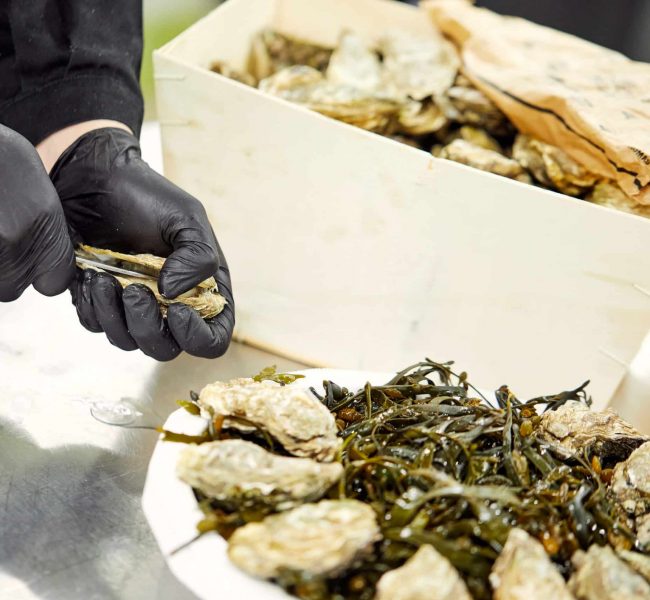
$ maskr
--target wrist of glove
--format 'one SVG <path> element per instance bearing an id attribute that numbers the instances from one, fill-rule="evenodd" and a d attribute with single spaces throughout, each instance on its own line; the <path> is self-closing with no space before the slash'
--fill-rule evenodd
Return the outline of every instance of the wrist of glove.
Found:
<path id="1" fill-rule="evenodd" d="M 146 253 L 167 257 L 159 278 L 159 291 L 171 300 L 213 275 L 227 304 L 222 313 L 209 320 L 204 320 L 192 309 L 181 303 L 170 304 L 166 318 L 162 317 L 153 293 L 143 285 L 131 285 L 124 289 L 114 277 L 104 273 L 77 270 L 71 293 L 81 323 L 92 332 L 104 332 L 111 343 L 125 350 L 141 349 L 144 353 L 158 360 L 170 360 L 183 351 L 196 356 L 212 358 L 222 355 L 229 345 L 234 325 L 234 304 L 228 267 L 201 203 L 154 171 L 142 160 L 138 140 L 122 129 L 108 128 L 96 130 L 84 135 L 65 151 L 52 169 L 51 179 L 58 194 L 74 242 L 125 252 Z"/>
<path id="2" fill-rule="evenodd" d="M 24 138 L 15 132 L 0 125 L 0 300 L 5 302 L 17 299 L 30 284 L 40 293 L 50 296 L 63 292 L 73 279 L 75 274 L 73 249 L 68 233 L 63 212 L 55 190 L 34 147 Z"/>

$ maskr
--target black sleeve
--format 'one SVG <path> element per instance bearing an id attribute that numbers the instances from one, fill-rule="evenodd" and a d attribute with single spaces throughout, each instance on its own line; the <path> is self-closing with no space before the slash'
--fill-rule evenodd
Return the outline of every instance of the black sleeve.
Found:
<path id="1" fill-rule="evenodd" d="M 92 119 L 111 119 L 127 124 L 138 137 L 143 115 L 143 102 L 139 84 L 139 78 L 142 50 L 142 0 L 0 0 L 0 122 L 20 133 L 35 144 L 64 127 Z"/>

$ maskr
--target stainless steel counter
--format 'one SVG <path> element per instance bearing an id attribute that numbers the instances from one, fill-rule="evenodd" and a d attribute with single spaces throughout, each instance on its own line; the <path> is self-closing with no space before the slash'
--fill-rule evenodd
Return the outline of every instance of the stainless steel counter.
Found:
<path id="1" fill-rule="evenodd" d="M 103 336 L 82 330 L 67 294 L 53 299 L 45 298 L 30 290 L 18 302 L 0 306 L 0 598 L 13 600 L 42 599 L 188 599 L 194 597 L 176 581 L 166 567 L 141 510 L 140 501 L 147 464 L 158 434 L 150 430 L 109 426 L 92 417 L 91 410 L 125 400 L 142 414 L 138 422 L 156 426 L 176 407 L 175 400 L 213 380 L 251 374 L 270 364 L 289 369 L 299 365 L 235 343 L 223 359 L 210 361 L 183 356 L 171 363 L 159 364 L 137 352 L 126 353 L 112 347 Z"/>

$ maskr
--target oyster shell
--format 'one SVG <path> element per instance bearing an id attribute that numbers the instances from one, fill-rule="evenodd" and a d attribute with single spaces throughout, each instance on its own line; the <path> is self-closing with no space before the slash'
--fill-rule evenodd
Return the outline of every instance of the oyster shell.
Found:
<path id="1" fill-rule="evenodd" d="M 213 277 L 208 278 L 187 292 L 173 299 L 166 298 L 161 295 L 157 286 L 157 278 L 166 259 L 149 254 L 127 254 L 104 249 L 95 248 L 87 245 L 80 245 L 74 252 L 79 257 L 101 262 L 150 276 L 150 278 L 138 278 L 111 273 L 124 288 L 132 284 L 143 284 L 153 291 L 163 316 L 167 315 L 167 308 L 170 304 L 179 302 L 187 305 L 194 309 L 205 319 L 212 318 L 221 312 L 226 304 L 226 299 L 218 293 L 217 283 Z M 79 268 L 97 270 L 93 267 L 78 263 Z"/>
<path id="2" fill-rule="evenodd" d="M 598 454 L 625 457 L 635 448 L 648 439 L 623 420 L 610 409 L 601 412 L 592 410 L 583 403 L 576 401 L 569 401 L 556 410 L 545 412 L 541 417 L 538 431 L 538 435 L 564 453 L 567 457 L 584 448 L 590 448 Z"/>
<path id="3" fill-rule="evenodd" d="M 631 453 L 627 460 L 617 464 L 614 470 L 609 491 L 632 521 L 636 529 L 638 545 L 645 548 L 650 547 L 650 442 L 646 442 Z"/>
<path id="4" fill-rule="evenodd" d="M 586 200 L 599 205 L 650 218 L 650 206 L 639 204 L 631 198 L 613 181 L 602 180 L 598 182 L 585 198 Z"/>
<path id="5" fill-rule="evenodd" d="M 332 53 L 331 49 L 307 42 L 267 29 L 259 33 L 253 40 L 251 54 L 249 60 L 249 69 L 258 81 L 267 77 L 287 67 L 295 65 L 305 65 L 321 71 L 326 69 Z"/>
<path id="6" fill-rule="evenodd" d="M 617 550 L 618 556 L 626 562 L 632 569 L 643 577 L 646 581 L 650 581 L 650 556 L 646 554 L 625 550 Z"/>
<path id="7" fill-rule="evenodd" d="M 460 66 L 460 59 L 454 46 L 440 35 L 420 37 L 397 30 L 386 33 L 380 40 L 379 48 L 383 57 L 384 77 L 384 84 L 390 95 L 403 102 L 408 98 L 418 101 L 442 95 L 452 86 Z"/>
<path id="8" fill-rule="evenodd" d="M 598 180 L 598 176 L 589 172 L 558 147 L 545 143 L 522 134 L 518 134 L 513 145 L 513 158 L 532 173 L 535 179 L 544 185 L 568 195 L 577 196 L 583 194 L 594 186 Z"/>
<path id="9" fill-rule="evenodd" d="M 513 127 L 503 112 L 486 96 L 479 90 L 473 86 L 464 78 L 458 78 L 455 84 L 442 95 L 435 99 L 449 120 L 460 123 L 473 125 L 482 128 L 495 135 L 505 135 L 513 132 Z"/>
<path id="10" fill-rule="evenodd" d="M 650 587 L 643 577 L 637 573 L 614 553 L 610 546 L 600 546 L 593 544 L 586 552 L 579 550 L 572 556 L 572 562 L 576 570 L 569 580 L 569 587 L 577 600 L 650 600 Z"/>
<path id="11" fill-rule="evenodd" d="M 334 576 L 342 572 L 370 549 L 380 537 L 379 529 L 374 512 L 370 506 L 357 500 L 347 499 L 343 500 L 323 500 L 316 504 L 305 504 L 289 511 L 269 516 L 260 522 L 248 524 L 236 530 L 229 540 L 228 554 L 232 562 L 242 570 L 254 576 L 268 579 L 287 573 L 299 573 L 317 576 Z"/>
<path id="12" fill-rule="evenodd" d="M 494 564 L 489 580 L 494 590 L 494 600 L 573 600 L 564 580 L 547 555 L 542 544 L 520 528 L 513 528 L 509 534 L 504 548 Z"/>
<path id="13" fill-rule="evenodd" d="M 447 558 L 438 553 L 431 545 L 423 545 L 406 562 L 403 566 L 383 574 L 377 584 L 377 592 L 374 600 L 473 600 L 463 580 Z"/>
<path id="14" fill-rule="evenodd" d="M 329 82 L 317 70 L 303 66 L 296 66 L 287 68 L 260 82 L 259 89 L 294 103 L 299 104 L 322 114 L 367 130 L 381 132 L 387 131 L 399 108 L 399 104 L 390 98 L 379 96 L 375 93 L 368 92 L 349 85 L 341 85 Z"/>
<path id="15" fill-rule="evenodd" d="M 307 390 L 289 385 L 283 386 L 270 381 L 236 380 L 236 382 L 218 382 L 205 386 L 199 396 L 199 405 L 211 415 L 222 415 L 226 417 L 242 417 L 267 431 L 277 439 L 288 452 L 297 456 L 308 457 L 323 461 L 332 461 L 341 445 L 334 417 L 322 403 Z M 225 427 L 250 431 L 250 427 L 243 426 L 232 419 L 227 419 L 223 422 Z"/>
<path id="16" fill-rule="evenodd" d="M 487 150 L 493 151 L 503 155 L 504 154 L 503 149 L 497 140 L 484 130 L 470 125 L 464 125 L 459 128 L 448 135 L 445 141 L 448 144 L 457 139 L 461 139 Z"/>
<path id="17" fill-rule="evenodd" d="M 438 156 L 444 158 L 499 175 L 525 182 L 530 182 L 529 177 L 519 163 L 498 153 L 473 144 L 462 139 L 456 139 L 439 151 Z"/>
<path id="18" fill-rule="evenodd" d="M 408 135 L 417 136 L 439 132 L 449 125 L 449 121 L 435 103 L 430 98 L 422 101 L 408 100 L 400 107 L 397 118 L 397 129 L 402 133 Z"/>
<path id="19" fill-rule="evenodd" d="M 340 36 L 338 45 L 332 54 L 326 73 L 326 77 L 329 82 L 336 85 L 349 85 L 361 90 L 372 91 L 378 89 L 382 81 L 382 68 L 378 55 L 357 35 L 349 31 L 344 31 Z"/>
<path id="20" fill-rule="evenodd" d="M 214 61 L 210 67 L 211 71 L 228 78 L 253 87 L 256 87 L 257 83 L 256 79 L 249 73 L 235 70 L 230 67 L 229 65 L 222 61 Z"/>
<path id="21" fill-rule="evenodd" d="M 312 459 L 278 456 L 251 442 L 240 440 L 223 440 L 188 446 L 181 452 L 177 465 L 177 475 L 181 480 L 202 492 L 207 496 L 238 508 L 254 505 L 270 506 L 277 510 L 286 510 L 304 502 L 309 502 L 319 499 L 342 476 L 343 468 L 340 463 L 320 463 Z"/>

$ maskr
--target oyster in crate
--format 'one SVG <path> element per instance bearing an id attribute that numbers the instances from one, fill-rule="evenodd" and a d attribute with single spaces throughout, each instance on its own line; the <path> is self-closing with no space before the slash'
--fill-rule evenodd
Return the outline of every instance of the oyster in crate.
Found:
<path id="1" fill-rule="evenodd" d="M 503 149 L 498 141 L 485 130 L 469 125 L 463 125 L 456 130 L 450 133 L 446 138 L 445 143 L 449 144 L 457 139 L 461 139 L 480 147 L 504 155 Z"/>
<path id="2" fill-rule="evenodd" d="M 541 417 L 539 425 L 538 434 L 568 457 L 579 451 L 588 448 L 601 456 L 612 456 L 621 459 L 626 458 L 630 452 L 648 439 L 611 410 L 599 411 L 593 411 L 582 402 L 574 401 L 569 401 L 556 410 L 545 412 Z"/>
<path id="3" fill-rule="evenodd" d="M 346 85 L 355 87 L 362 90 L 371 91 L 377 90 L 382 82 L 382 68 L 378 55 L 357 35 L 346 30 L 340 36 L 338 45 L 332 54 L 326 73 L 326 77 L 329 82 L 338 85 Z"/>
<path id="4" fill-rule="evenodd" d="M 611 547 L 593 544 L 586 552 L 579 550 L 574 553 L 572 560 L 575 571 L 569 581 L 569 587 L 577 600 L 650 600 L 650 586 L 641 575 L 637 573 L 614 553 Z"/>
<path id="5" fill-rule="evenodd" d="M 199 396 L 199 404 L 210 416 L 225 416 L 224 427 L 250 431 L 251 427 L 226 417 L 239 417 L 265 430 L 281 443 L 288 452 L 297 456 L 308 457 L 323 461 L 332 461 L 341 445 L 341 439 L 337 437 L 337 429 L 333 415 L 310 391 L 290 385 L 282 386 L 270 381 L 237 380 L 236 383 L 218 382 L 205 386 Z"/>
<path id="6" fill-rule="evenodd" d="M 614 469 L 610 488 L 610 492 L 631 520 L 637 532 L 637 544 L 645 549 L 650 548 L 650 442 L 646 442 L 631 453 L 627 460 L 618 463 Z"/>
<path id="7" fill-rule="evenodd" d="M 228 78 L 253 87 L 256 87 L 257 81 L 250 73 L 246 72 L 238 71 L 230 67 L 229 65 L 222 61 L 215 61 L 210 65 L 210 70 L 215 73 L 222 75 Z"/>
<path id="8" fill-rule="evenodd" d="M 236 530 L 229 539 L 228 554 L 232 562 L 244 571 L 254 576 L 267 579 L 289 574 L 320 576 L 334 576 L 344 571 L 371 549 L 373 545 L 380 537 L 379 529 L 373 509 L 365 503 L 350 499 L 338 500 L 323 500 L 316 504 L 305 504 L 286 512 L 266 517 L 263 521 L 248 524 Z"/>
<path id="9" fill-rule="evenodd" d="M 613 181 L 608 181 L 604 180 L 598 182 L 585 198 L 586 200 L 599 205 L 650 218 L 650 206 L 637 203 L 630 197 Z"/>
<path id="10" fill-rule="evenodd" d="M 473 600 L 463 580 L 447 558 L 438 553 L 431 545 L 424 545 L 400 567 L 383 574 L 377 584 L 377 593 L 374 600 Z"/>
<path id="11" fill-rule="evenodd" d="M 449 121 L 432 99 L 427 99 L 422 101 L 409 100 L 400 107 L 397 117 L 397 128 L 399 132 L 406 135 L 417 136 L 440 132 L 449 125 Z"/>
<path id="12" fill-rule="evenodd" d="M 312 459 L 280 456 L 272 454 L 254 443 L 242 440 L 222 440 L 187 446 L 180 455 L 177 465 L 177 475 L 181 480 L 204 493 L 207 497 L 216 499 L 231 509 L 252 506 L 267 506 L 277 510 L 286 510 L 304 502 L 309 502 L 320 499 L 331 486 L 341 477 L 343 469 L 340 463 L 320 463 Z"/>
<path id="13" fill-rule="evenodd" d="M 254 77 L 259 81 L 287 67 L 297 65 L 305 65 L 324 72 L 330 59 L 333 50 L 307 42 L 268 29 L 261 32 L 254 38 L 249 59 L 249 68 Z"/>
<path id="14" fill-rule="evenodd" d="M 289 101 L 306 107 L 327 116 L 370 131 L 383 132 L 388 130 L 399 108 L 399 104 L 392 99 L 348 85 L 331 83 L 317 70 L 303 66 L 287 68 L 260 82 L 259 89 Z"/>
<path id="15" fill-rule="evenodd" d="M 519 163 L 500 154 L 491 150 L 486 149 L 461 139 L 456 139 L 449 144 L 438 151 L 437 155 L 441 158 L 445 158 L 457 162 L 482 170 L 513 179 L 524 182 L 529 183 L 530 179 L 528 175 Z"/>
<path id="16" fill-rule="evenodd" d="M 153 292 L 159 305 L 162 315 L 166 316 L 167 308 L 170 304 L 179 302 L 187 305 L 194 309 L 205 319 L 212 318 L 221 312 L 226 304 L 225 298 L 218 293 L 217 283 L 213 277 L 208 278 L 187 292 L 173 299 L 167 299 L 160 294 L 157 284 L 157 279 L 166 259 L 149 254 L 127 254 L 104 249 L 95 248 L 87 245 L 80 245 L 75 252 L 78 266 L 83 269 L 89 269 L 101 271 L 101 267 L 88 265 L 84 260 L 89 260 L 96 264 L 99 263 L 139 273 L 147 277 L 136 277 L 107 271 L 119 281 L 123 288 L 133 284 L 145 285 Z"/>
<path id="17" fill-rule="evenodd" d="M 436 98 L 446 92 L 453 84 L 460 66 L 460 59 L 454 46 L 440 35 L 433 33 L 426 37 L 420 37 L 396 30 L 386 33 L 380 40 L 379 49 L 383 57 L 384 84 L 389 94 L 402 101 L 409 99 L 419 101 L 432 97 Z"/>
<path id="18" fill-rule="evenodd" d="M 494 600 L 574 600 L 562 576 L 550 560 L 542 544 L 532 537 L 525 530 L 518 528 L 513 528 L 510 532 L 502 551 L 494 564 L 489 580 L 494 590 Z"/>
<path id="19" fill-rule="evenodd" d="M 600 178 L 596 175 L 589 172 L 560 148 L 518 133 L 513 146 L 513 158 L 532 173 L 535 179 L 545 186 L 571 196 L 579 196 L 592 188 Z"/>

